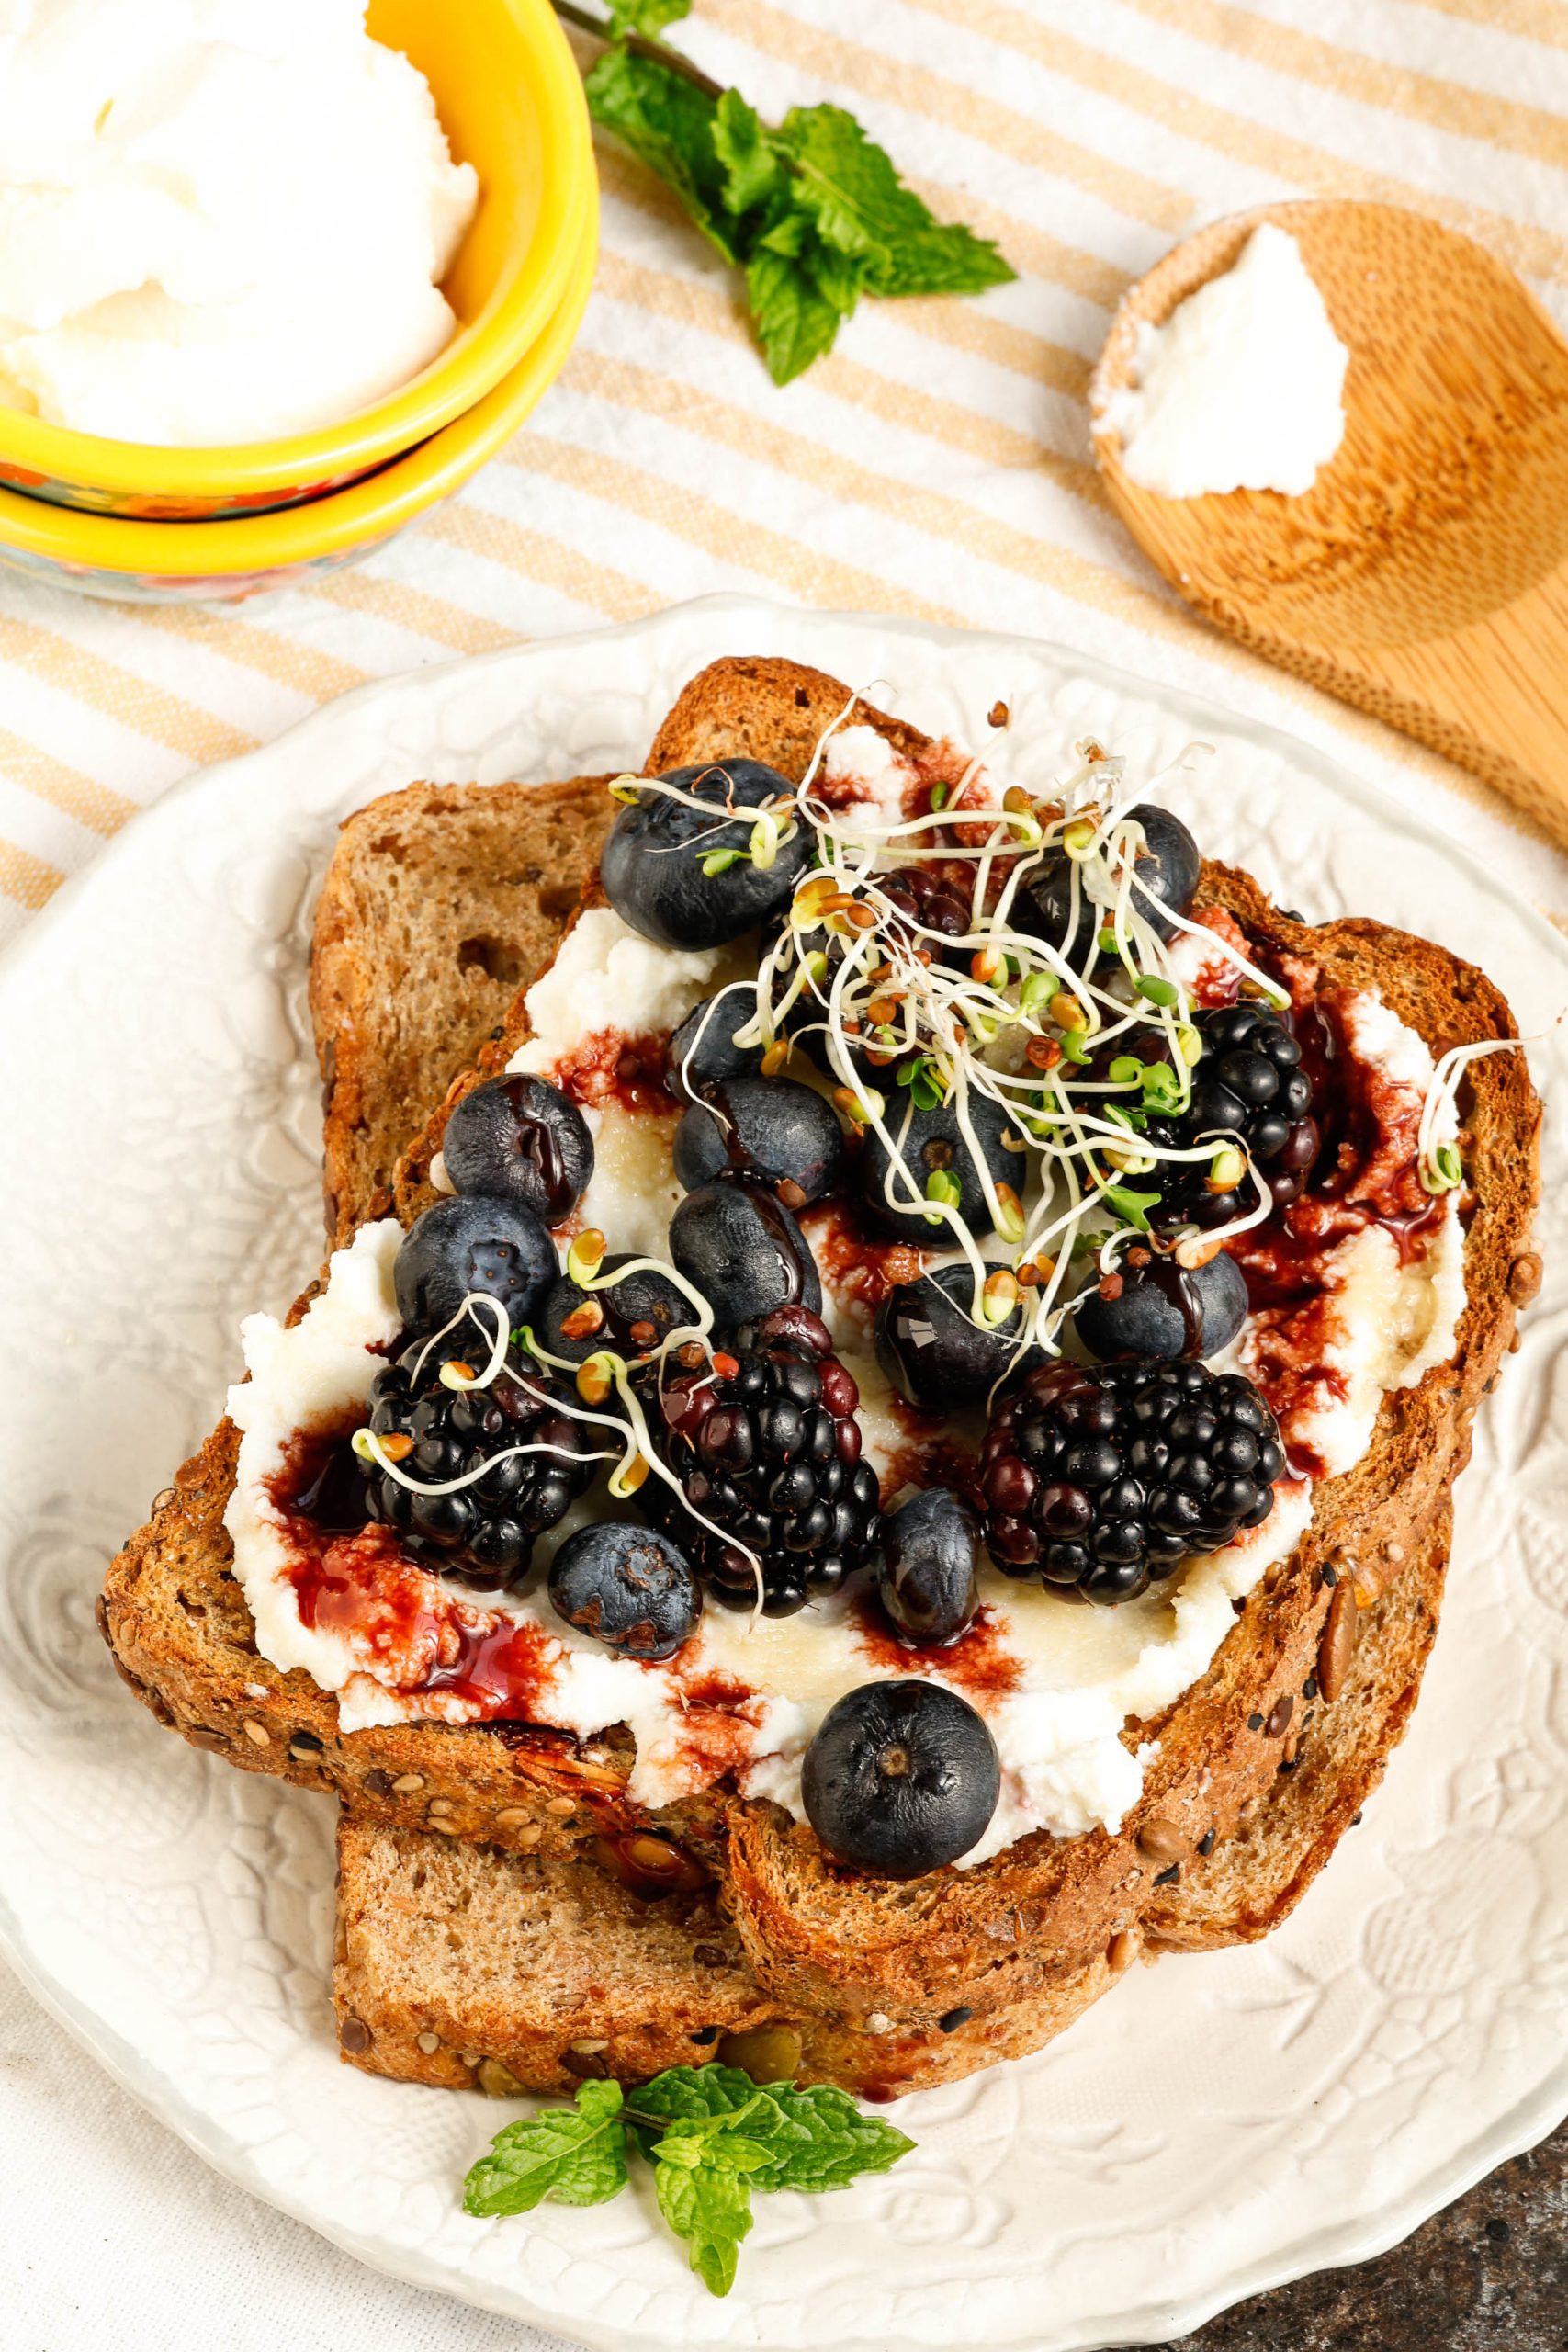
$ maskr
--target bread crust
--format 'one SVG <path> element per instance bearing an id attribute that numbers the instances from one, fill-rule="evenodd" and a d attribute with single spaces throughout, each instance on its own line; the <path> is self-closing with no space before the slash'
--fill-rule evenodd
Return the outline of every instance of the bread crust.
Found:
<path id="1" fill-rule="evenodd" d="M 982 2014 L 955 2018 L 956 2000 L 935 2020 L 874 2010 L 852 2021 L 796 2012 L 766 1994 L 749 1966 L 745 1946 L 710 1893 L 656 1903 L 639 1901 L 581 1863 L 518 1857 L 424 1832 L 379 1829 L 345 1813 L 340 1819 L 338 1927 L 333 1991 L 344 2057 L 366 2071 L 438 2086 L 561 2092 L 591 2070 L 635 2082 L 673 2063 L 699 2065 L 734 2054 L 728 2037 L 773 2027 L 795 2037 L 798 2079 L 832 2081 L 874 2099 L 926 2088 L 1044 2045 L 1142 1960 L 1257 1939 L 1286 1917 L 1371 1794 L 1412 1710 L 1436 1626 L 1448 1555 L 1448 1512 L 1368 1614 L 1348 1673 L 1315 1738 L 1286 1743 L 1275 1778 L 1224 1843 L 1184 1860 L 1145 1909 L 1141 1928 L 1112 1934 L 1102 1951 L 1046 1986 L 1015 1986 Z M 544 1951 L 520 1946 L 516 1921 L 547 1907 L 553 1929 Z"/>
<path id="2" fill-rule="evenodd" d="M 1244 1835 L 1284 1768 L 1308 1769 L 1300 1736 L 1336 1590 L 1348 1581 L 1371 1617 L 1403 1565 L 1427 1563 L 1422 1606 L 1434 1622 L 1451 1483 L 1468 1455 L 1471 1419 L 1513 1335 L 1518 1266 L 1528 1261 L 1540 1111 L 1520 1056 L 1499 1056 L 1473 1066 L 1468 1082 L 1469 1171 L 1476 1196 L 1467 1247 L 1468 1301 L 1452 1361 L 1384 1401 L 1371 1450 L 1356 1469 L 1321 1487 L 1313 1527 L 1294 1555 L 1249 1600 L 1206 1675 L 1166 1713 L 1127 1736 L 1160 1743 L 1138 1805 L 1118 1835 L 1026 1838 L 980 1868 L 892 1887 L 842 1871 L 787 1815 L 716 1792 L 649 1821 L 709 1860 L 759 1986 L 785 2013 L 862 2033 L 868 2016 L 891 2015 L 920 2051 L 956 2006 L 1005 2042 L 1032 2002 L 1046 2015 L 1129 1939 L 1202 1943 L 1202 1906 L 1170 1891 Z M 301 1675 L 283 1677 L 244 1650 L 245 1620 L 221 1527 L 235 1438 L 220 1429 L 110 1570 L 106 1623 L 122 1670 L 165 1721 L 245 1766 L 336 1789 L 368 1824 L 425 1826 L 566 1861 L 595 1837 L 632 1827 L 615 1747 L 587 1772 L 566 1742 L 510 1728 L 422 1724 L 339 1736 L 334 1702 Z M 1358 918 L 1313 928 L 1274 910 L 1249 877 L 1209 865 L 1201 898 L 1227 906 L 1253 935 L 1320 965 L 1325 986 L 1374 986 L 1433 1047 L 1515 1032 L 1506 1002 L 1481 972 L 1434 945 Z M 715 664 L 686 689 L 653 745 L 649 771 L 744 750 L 796 775 L 848 695 L 840 683 L 785 662 L 739 660 Z M 1426 1649 L 1416 1645 L 1401 1685 L 1405 1700 L 1384 1707 L 1299 1838 L 1288 1882 L 1259 1892 L 1259 1933 L 1298 1897 L 1346 1823 L 1349 1792 L 1371 1783 L 1407 1715 Z M 428 1202 L 428 1170 L 453 1101 L 514 1051 L 525 1030 L 520 994 L 502 1034 L 453 1087 L 400 1163 L 394 1191 L 405 1222 Z M 933 748 L 903 723 L 860 704 L 851 715 L 915 758 Z M 1161 1854 L 1186 1854 L 1172 1883 Z M 1317 1706 L 1307 1747 L 1333 1707 Z M 209 1639 L 215 1600 L 222 1640 Z"/>

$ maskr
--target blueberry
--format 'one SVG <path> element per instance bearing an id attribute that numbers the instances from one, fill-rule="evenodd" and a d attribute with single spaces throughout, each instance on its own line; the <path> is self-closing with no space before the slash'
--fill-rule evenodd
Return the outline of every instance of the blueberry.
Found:
<path id="1" fill-rule="evenodd" d="M 682 1116 L 674 1138 L 673 1161 L 676 1179 L 690 1192 L 728 1170 L 751 1175 L 779 1191 L 791 1209 L 817 1200 L 839 1180 L 845 1154 L 838 1119 L 825 1098 L 808 1087 L 785 1079 L 743 1078 L 713 1085 L 705 1102 L 692 1104 Z"/>
<path id="2" fill-rule="evenodd" d="M 558 1225 L 572 1210 L 592 1174 L 594 1156 L 592 1136 L 576 1105 L 560 1091 L 541 1078 L 513 1072 L 485 1082 L 463 1098 L 447 1119 L 442 1148 L 448 1177 L 458 1193 L 484 1195 L 519 1203 L 551 1225 Z"/>
<path id="3" fill-rule="evenodd" d="M 947 1176 L 958 1181 L 957 1213 L 973 1236 L 981 1237 L 992 1230 L 992 1221 L 975 1160 L 951 1101 L 928 1111 L 919 1111 L 900 1090 L 889 1090 L 884 1120 L 909 1181 L 894 1176 L 889 1153 L 875 1131 L 868 1127 L 857 1163 L 857 1187 L 868 1213 L 882 1229 L 926 1246 L 945 1241 L 952 1230 L 943 1217 L 930 1223 L 927 1209 L 910 1204 L 910 1188 L 919 1202 L 931 1197 L 928 1188 L 933 1177 Z M 1025 1165 L 1023 1152 L 1003 1145 L 1004 1135 L 1021 1142 L 1006 1111 L 988 1098 L 971 1092 L 966 1114 L 994 1182 L 1018 1188 Z"/>
<path id="4" fill-rule="evenodd" d="M 702 1611 L 702 1594 L 686 1557 L 668 1537 L 639 1525 L 604 1521 L 583 1528 L 567 1539 L 555 1555 L 548 1575 L 548 1595 L 558 1616 L 624 1657 L 645 1661 L 663 1660 L 674 1655 L 694 1634 Z"/>
<path id="5" fill-rule="evenodd" d="M 755 808 L 790 795 L 794 788 L 779 772 L 755 760 L 737 759 L 676 769 L 661 779 L 681 797 L 645 788 L 616 820 L 602 852 L 600 876 L 611 905 L 635 931 L 662 945 L 704 950 L 733 941 L 783 910 L 814 854 L 815 836 L 803 823 L 778 850 L 773 865 L 761 869 L 750 857 L 753 820 L 728 820 L 715 810 L 738 804 Z M 705 861 L 727 849 L 739 853 L 736 863 L 717 874 L 704 873 Z"/>
<path id="6" fill-rule="evenodd" d="M 960 1496 L 941 1487 L 916 1494 L 884 1521 L 882 1562 L 878 1581 L 882 1607 L 902 1640 L 912 1645 L 947 1645 L 957 1639 L 974 1621 L 978 1606 L 976 1570 L 980 1529 L 976 1514 Z"/>
<path id="7" fill-rule="evenodd" d="M 676 1210 L 670 1227 L 670 1254 L 676 1270 L 707 1299 L 722 1329 L 746 1323 L 784 1304 L 798 1302 L 818 1314 L 822 1303 L 820 1281 L 809 1246 L 793 1216 L 766 1188 L 747 1178 L 725 1176 L 689 1193 Z"/>
<path id="8" fill-rule="evenodd" d="M 591 1294 L 564 1275 L 547 1293 L 534 1325 L 546 1352 L 579 1363 L 602 1349 L 612 1349 L 632 1363 L 653 1353 L 671 1330 L 694 1325 L 696 1309 L 668 1278 L 644 1266 L 617 1282 L 608 1279 L 637 1261 L 626 1252 L 605 1258 L 599 1284 Z"/>
<path id="9" fill-rule="evenodd" d="M 973 1277 L 967 1265 L 959 1264 L 893 1287 L 880 1306 L 875 1322 L 875 1346 L 879 1363 L 892 1385 L 917 1408 L 930 1412 L 944 1412 L 985 1400 L 998 1383 L 1042 1360 L 1033 1347 L 1021 1353 L 1018 1344 L 1021 1310 L 1016 1306 L 1006 1323 L 992 1329 L 972 1321 Z"/>
<path id="10" fill-rule="evenodd" d="M 1174 937 L 1177 926 L 1151 902 L 1150 893 L 1179 914 L 1187 914 L 1201 878 L 1201 857 L 1192 835 L 1179 819 L 1156 804 L 1140 804 L 1127 812 L 1144 826 L 1147 850 L 1136 861 L 1132 904 L 1163 941 Z M 1014 918 L 1020 929 L 1031 932 L 1069 956 L 1078 970 L 1087 969 L 1095 959 L 1092 951 L 1103 911 L 1089 904 L 1080 890 L 1077 928 L 1072 933 L 1072 862 L 1064 851 L 1053 851 L 1022 880 L 1014 903 Z"/>
<path id="11" fill-rule="evenodd" d="M 736 982 L 698 1004 L 675 1031 L 670 1046 L 669 1065 L 672 1088 L 685 1101 L 698 1100 L 709 1086 L 736 1078 L 757 1076 L 765 1052 L 761 1046 L 740 1047 L 734 1043 L 734 1032 L 750 1021 L 756 1011 L 756 989 L 752 982 Z"/>
<path id="12" fill-rule="evenodd" d="M 397 1306 L 405 1325 L 438 1329 L 457 1314 L 468 1293 L 481 1293 L 502 1300 L 512 1329 L 528 1321 L 558 1272 L 556 1252 L 548 1229 L 534 1212 L 517 1203 L 476 1196 L 446 1200 L 425 1211 L 405 1235 L 395 1266 Z M 485 1328 L 491 1318 L 483 1309 Z"/>
<path id="13" fill-rule="evenodd" d="M 803 1796 L 807 1818 L 821 1842 L 839 1860 L 879 1876 L 899 1880 L 917 1878 L 956 1860 L 977 1843 L 993 1817 L 1000 1792 L 999 1760 L 988 1726 L 968 1702 L 939 1683 L 914 1679 L 872 1682 L 846 1694 L 831 1708 L 807 1750 L 803 1766 Z"/>
<path id="14" fill-rule="evenodd" d="M 1182 1270 L 1171 1257 L 1157 1259 L 1142 1270 L 1123 1269 L 1120 1295 L 1109 1299 L 1091 1289 L 1077 1308 L 1075 1321 L 1078 1338 L 1089 1354 L 1101 1361 L 1172 1361 L 1182 1358 L 1210 1358 L 1219 1353 L 1239 1333 L 1248 1307 L 1245 1279 L 1235 1261 L 1223 1251 L 1196 1271 Z"/>

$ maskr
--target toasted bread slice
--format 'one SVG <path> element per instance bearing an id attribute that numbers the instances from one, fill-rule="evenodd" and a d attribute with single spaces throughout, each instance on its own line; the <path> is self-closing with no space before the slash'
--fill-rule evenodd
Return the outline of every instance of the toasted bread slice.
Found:
<path id="1" fill-rule="evenodd" d="M 912 2019 L 874 2011 L 853 2022 L 792 2012 L 759 1985 L 738 1933 L 708 1894 L 642 1901 L 584 1864 L 541 1860 L 423 1832 L 378 1829 L 345 1812 L 340 1816 L 338 1921 L 333 1990 L 344 2054 L 363 2069 L 396 2079 L 494 2092 L 563 2090 L 587 2072 L 636 2081 L 672 2064 L 755 2058 L 757 2042 L 734 2047 L 732 2037 L 773 2030 L 766 2054 L 807 2080 L 829 2080 L 877 2099 L 925 2087 L 1043 2046 L 1121 1977 L 1134 1958 L 1256 1940 L 1286 1917 L 1371 1793 L 1409 1719 L 1437 1624 L 1450 1530 L 1446 1511 L 1393 1585 L 1371 1606 L 1337 1697 L 1224 1845 L 1189 1858 L 1145 1912 L 1141 1928 L 1113 1936 L 1077 1971 L 976 2017 Z"/>
<path id="2" fill-rule="evenodd" d="M 600 777 L 581 777 L 563 784 L 417 785 L 377 800 L 344 825 L 316 910 L 310 995 L 323 1083 L 323 1175 L 329 1242 L 339 1244 L 376 1208 L 409 1137 L 450 1082 L 502 1025 L 518 993 L 546 965 L 592 871 L 615 810 Z"/>
<path id="3" fill-rule="evenodd" d="M 504 1853 L 434 1833 L 380 1829 L 344 1812 L 339 1822 L 338 1919 L 333 1988 L 344 2054 L 366 2071 L 440 2086 L 476 2086 L 493 2094 L 565 2089 L 587 2072 L 634 2081 L 669 2064 L 755 2054 L 756 2042 L 735 2048 L 731 2037 L 773 2030 L 769 2057 L 794 2052 L 802 2078 L 827 2077 L 877 2095 L 930 2085 L 1000 2054 L 995 2018 L 914 2035 L 890 2019 L 874 2033 L 790 2018 L 761 1992 L 735 1932 L 707 1894 L 644 1901 L 577 1862 Z M 1189 1859 L 1144 1915 L 1143 1953 L 1214 1949 L 1263 1936 L 1287 1917 L 1367 1801 L 1410 1716 L 1437 1625 L 1448 1544 L 1448 1516 L 1366 1615 L 1346 1668 L 1316 1735 L 1282 1757 L 1279 1773 L 1225 1843 Z M 1126 1935 L 1103 1967 L 1012 2021 L 1012 2053 L 1042 2045 L 1121 1974 L 1138 1946 Z M 374 971 L 387 951 L 373 899 L 345 939 L 361 968 Z M 377 1210 L 369 1183 L 356 1198 L 345 1188 L 341 1204 L 349 1228 Z M 318 1051 L 331 1055 L 334 999 L 317 997 Z M 460 1071 L 460 1055 L 434 1055 L 433 1101 Z"/>
<path id="4" fill-rule="evenodd" d="M 920 2041 L 957 2007 L 995 2024 L 1066 1992 L 1121 1939 L 1165 1916 L 1170 1854 L 1222 1849 L 1276 1776 L 1300 1737 L 1332 1604 L 1349 1574 L 1369 1605 L 1388 1583 L 1398 1555 L 1429 1558 L 1475 1406 L 1513 1329 L 1513 1287 L 1525 1288 L 1538 1109 L 1519 1057 L 1483 1062 L 1472 1073 L 1467 1166 L 1475 1194 L 1467 1260 L 1470 1301 L 1452 1363 L 1386 1401 L 1371 1453 L 1356 1471 L 1322 1490 L 1314 1529 L 1266 1591 L 1256 1592 L 1201 1685 L 1136 1736 L 1161 1741 L 1141 1803 L 1119 1837 L 1030 1838 L 981 1868 L 894 1888 L 851 1877 L 827 1863 L 810 1836 L 765 1805 L 697 1805 L 682 1826 L 712 1854 L 757 1979 L 788 2014 L 854 2021 L 886 2014 Z M 333 1704 L 299 1676 L 278 1678 L 241 1654 L 214 1679 L 193 1666 L 188 1612 L 225 1574 L 221 1518 L 233 1442 L 220 1433 L 110 1574 L 107 1622 L 122 1665 L 181 1725 L 249 1766 L 340 1788 L 376 1818 L 412 1826 L 437 1812 L 443 1830 L 558 1853 L 596 1816 L 624 1826 L 615 1755 L 584 1758 L 537 1733 L 422 1726 L 337 1736 Z M 1247 878 L 1209 868 L 1202 896 L 1231 906 L 1250 931 L 1321 965 L 1329 982 L 1374 985 L 1438 1052 L 1453 1042 L 1510 1033 L 1507 1008 L 1482 974 L 1426 943 L 1359 921 L 1313 930 L 1275 913 Z M 689 687 L 654 746 L 658 768 L 743 747 L 794 773 L 847 696 L 838 683 L 779 662 L 719 663 Z M 439 1114 L 399 1172 L 399 1207 L 412 1215 L 442 1129 Z M 853 715 L 918 753 L 913 733 L 864 707 Z M 520 1017 L 483 1058 L 493 1065 L 521 1039 Z M 1299 1881 L 1314 1868 L 1316 1829 L 1300 1841 Z"/>

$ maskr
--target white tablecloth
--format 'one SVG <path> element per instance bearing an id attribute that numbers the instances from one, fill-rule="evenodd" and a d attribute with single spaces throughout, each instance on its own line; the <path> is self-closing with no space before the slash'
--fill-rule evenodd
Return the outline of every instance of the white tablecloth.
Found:
<path id="1" fill-rule="evenodd" d="M 557 2352 L 556 2339 L 373 2273 L 305 2227 L 231 2187 L 99 2071 L 0 1962 L 0 2352 Z"/>

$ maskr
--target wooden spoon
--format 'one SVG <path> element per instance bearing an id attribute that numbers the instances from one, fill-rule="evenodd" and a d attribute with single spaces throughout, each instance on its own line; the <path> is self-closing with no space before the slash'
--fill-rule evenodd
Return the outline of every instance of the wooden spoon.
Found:
<path id="1" fill-rule="evenodd" d="M 1230 267 L 1258 222 L 1270 220 L 1293 235 L 1350 356 L 1345 389 L 1347 428 L 1339 450 L 1305 495 L 1241 491 L 1178 501 L 1129 481 L 1116 435 L 1097 420 L 1094 448 L 1113 503 L 1145 552 L 1195 609 L 1275 662 L 1395 725 L 1481 775 L 1568 842 L 1568 347 L 1546 313 L 1506 266 L 1476 243 L 1411 210 L 1367 202 L 1279 203 L 1220 220 L 1179 244 L 1122 300 L 1097 368 L 1094 407 L 1128 379 L 1138 320 L 1160 323 L 1199 286 Z"/>

